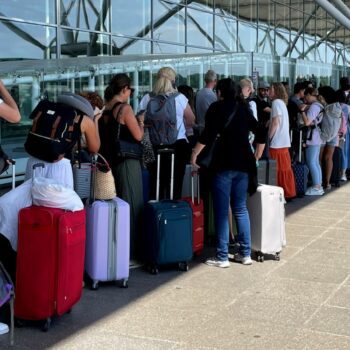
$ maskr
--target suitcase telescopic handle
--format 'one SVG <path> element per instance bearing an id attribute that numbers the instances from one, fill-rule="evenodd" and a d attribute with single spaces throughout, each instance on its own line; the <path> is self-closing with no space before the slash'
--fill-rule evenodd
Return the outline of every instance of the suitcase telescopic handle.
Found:
<path id="1" fill-rule="evenodd" d="M 301 160 L 302 146 L 302 130 L 300 130 L 299 133 L 299 150 L 298 159 L 301 164 Z"/>
<path id="2" fill-rule="evenodd" d="M 15 187 L 16 173 L 16 160 L 12 159 L 8 159 L 8 161 L 12 166 L 12 189 L 16 188 Z"/>
<path id="3" fill-rule="evenodd" d="M 194 178 L 196 175 L 197 181 L 197 204 L 200 204 L 200 179 L 198 170 L 192 170 L 191 173 L 191 191 L 192 203 L 195 204 L 194 186 Z"/>
<path id="4" fill-rule="evenodd" d="M 170 200 L 173 200 L 173 196 L 174 178 L 174 166 L 175 154 L 173 149 L 167 148 L 163 148 L 165 149 L 161 149 L 157 150 L 157 173 L 156 194 L 156 201 L 159 201 L 160 180 L 160 164 L 161 154 L 171 154 L 171 168 L 170 189 Z"/>
<path id="5" fill-rule="evenodd" d="M 32 176 L 32 180 L 34 180 L 35 174 L 35 172 L 37 168 L 41 168 L 41 169 L 45 168 L 45 164 L 41 162 L 39 163 L 37 163 L 33 164 L 32 170 L 33 168 Z"/>

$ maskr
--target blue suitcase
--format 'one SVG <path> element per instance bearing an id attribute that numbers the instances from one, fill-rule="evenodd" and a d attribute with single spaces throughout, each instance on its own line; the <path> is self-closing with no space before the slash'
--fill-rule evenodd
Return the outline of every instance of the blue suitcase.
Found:
<path id="1" fill-rule="evenodd" d="M 158 150 L 157 159 L 157 191 L 156 196 L 157 200 L 146 202 L 144 216 L 145 220 L 143 245 L 145 262 L 152 274 L 157 274 L 159 265 L 178 264 L 179 270 L 188 271 L 188 262 L 192 257 L 193 253 L 192 248 L 192 210 L 187 202 L 179 200 L 164 200 L 158 201 L 159 195 L 160 153 L 172 153 L 171 189 L 170 194 L 171 199 L 173 195 L 174 154 L 173 151 L 168 149 Z"/>
<path id="2" fill-rule="evenodd" d="M 309 170 L 306 164 L 302 162 L 302 156 L 301 158 L 302 152 L 302 131 L 300 131 L 299 136 L 299 143 L 298 160 L 293 163 L 292 167 L 294 174 L 296 186 L 296 192 L 298 197 L 302 197 L 304 196 L 307 189 L 308 177 Z"/>

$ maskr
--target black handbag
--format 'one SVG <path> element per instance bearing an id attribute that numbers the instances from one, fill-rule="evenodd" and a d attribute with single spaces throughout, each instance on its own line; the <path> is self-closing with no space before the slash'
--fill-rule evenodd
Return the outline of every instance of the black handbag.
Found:
<path id="1" fill-rule="evenodd" d="M 134 159 L 141 160 L 143 156 L 143 147 L 141 143 L 136 141 L 132 142 L 120 139 L 120 122 L 118 125 L 117 139 L 116 142 L 117 156 L 118 158 L 127 159 Z"/>
<path id="2" fill-rule="evenodd" d="M 236 103 L 234 110 L 231 115 L 230 115 L 221 132 L 218 132 L 212 144 L 210 145 L 206 145 L 202 151 L 198 156 L 197 160 L 197 164 L 202 168 L 210 169 L 213 168 L 213 164 L 215 159 L 217 159 L 216 154 L 220 154 L 221 142 L 221 135 L 231 122 L 233 118 L 236 113 L 238 107 Z"/>

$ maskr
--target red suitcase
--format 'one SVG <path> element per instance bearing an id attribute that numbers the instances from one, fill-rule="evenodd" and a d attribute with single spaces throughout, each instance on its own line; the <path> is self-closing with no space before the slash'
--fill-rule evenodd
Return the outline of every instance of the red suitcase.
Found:
<path id="1" fill-rule="evenodd" d="M 201 254 L 204 244 L 204 206 L 203 201 L 200 197 L 200 191 L 199 176 L 198 172 L 191 171 L 191 191 L 192 197 L 186 197 L 181 199 L 186 201 L 190 204 L 193 214 L 193 254 L 197 255 Z M 194 191 L 194 181 L 195 173 L 197 180 L 197 197 L 195 200 Z"/>
<path id="2" fill-rule="evenodd" d="M 46 320 L 43 330 L 47 331 L 50 325 L 52 316 L 61 315 L 69 311 L 76 302 L 81 298 L 84 267 L 85 243 L 85 210 L 74 212 L 37 206 L 31 206 L 20 211 L 19 216 L 18 243 L 15 309 L 15 317 L 21 320 Z"/>

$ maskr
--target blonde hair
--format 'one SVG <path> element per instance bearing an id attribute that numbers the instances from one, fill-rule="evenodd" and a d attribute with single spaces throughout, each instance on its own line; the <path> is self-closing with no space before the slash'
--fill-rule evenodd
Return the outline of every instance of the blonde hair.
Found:
<path id="1" fill-rule="evenodd" d="M 273 89 L 274 87 L 274 92 L 275 98 L 283 100 L 286 105 L 288 104 L 288 95 L 286 90 L 283 84 L 282 83 L 274 82 L 273 84 L 272 82 Z"/>
<path id="2" fill-rule="evenodd" d="M 254 88 L 252 80 L 248 78 L 244 78 L 240 80 L 240 87 L 242 88 L 246 87 L 250 87 L 252 91 L 253 92 L 254 92 Z"/>
<path id="3" fill-rule="evenodd" d="M 176 74 L 175 70 L 170 67 L 164 67 L 159 70 L 157 74 L 157 78 L 155 84 L 154 84 L 152 92 L 157 95 L 160 94 L 165 94 L 175 92 L 176 90 L 173 86 L 173 81 L 174 83 L 176 78 Z"/>

